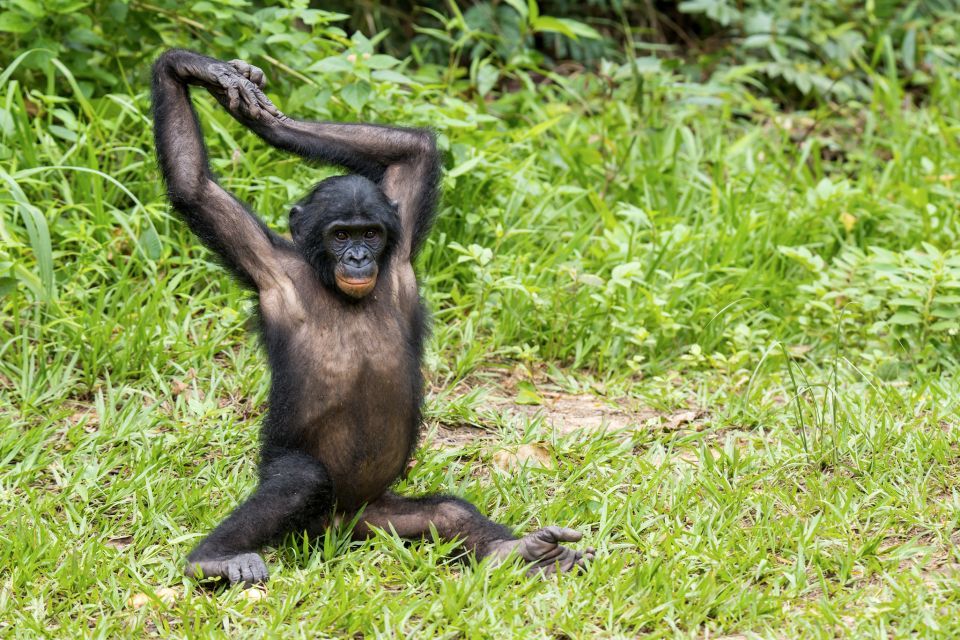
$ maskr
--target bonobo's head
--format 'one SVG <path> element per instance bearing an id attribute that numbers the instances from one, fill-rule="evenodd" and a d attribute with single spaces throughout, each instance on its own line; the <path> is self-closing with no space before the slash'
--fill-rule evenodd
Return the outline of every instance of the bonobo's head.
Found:
<path id="1" fill-rule="evenodd" d="M 400 236 L 400 222 L 396 203 L 390 201 L 379 187 L 369 179 L 356 175 L 330 177 L 314 187 L 309 194 L 290 210 L 290 228 L 293 239 L 303 256 L 315 269 L 324 285 L 333 291 L 338 291 L 352 299 L 362 299 L 374 289 L 378 274 L 385 265 Z"/>

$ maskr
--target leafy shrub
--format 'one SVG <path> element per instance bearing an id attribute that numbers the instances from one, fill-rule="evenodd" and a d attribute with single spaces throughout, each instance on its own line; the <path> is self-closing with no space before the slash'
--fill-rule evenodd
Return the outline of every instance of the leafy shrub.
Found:
<path id="1" fill-rule="evenodd" d="M 862 335 L 872 338 L 884 353 L 899 354 L 914 361 L 928 359 L 932 354 L 938 358 L 955 359 L 960 347 L 960 253 L 954 250 L 942 251 L 924 242 L 922 248 L 897 252 L 875 247 L 866 252 L 855 249 L 847 249 L 811 284 L 801 286 L 800 290 L 809 296 L 810 300 L 805 306 L 806 321 L 819 322 L 825 331 L 838 325 L 843 332 L 852 336 Z"/>
<path id="2" fill-rule="evenodd" d="M 955 66 L 960 49 L 956 44 L 960 29 L 960 15 L 953 0 L 933 0 L 929 2 L 893 2 L 865 3 L 853 0 L 834 2 L 823 0 L 799 3 L 788 0 L 684 0 L 678 4 L 681 12 L 701 18 L 707 25 L 708 36 L 725 42 L 720 49 L 706 55 L 710 61 L 721 66 L 743 65 L 744 71 L 764 75 L 766 84 L 790 104 L 826 99 L 843 101 L 853 99 L 865 100 L 871 97 L 872 70 L 880 69 L 894 77 L 901 74 L 909 85 L 921 87 L 930 83 L 929 72 L 934 66 Z"/>
<path id="3" fill-rule="evenodd" d="M 15 55 L 27 49 L 43 50 L 21 62 L 19 77 L 29 86 L 36 86 L 41 77 L 52 83 L 55 77 L 49 70 L 49 62 L 55 58 L 68 67 L 86 96 L 146 87 L 150 63 L 163 49 L 174 46 L 187 46 L 215 55 L 231 52 L 237 57 L 275 62 L 287 72 L 303 67 L 322 55 L 334 51 L 334 45 L 347 39 L 345 32 L 333 25 L 346 15 L 310 8 L 307 0 L 285 0 L 259 9 L 242 0 L 223 2 L 199 1 L 187 3 L 165 0 L 150 2 L 75 0 L 51 0 L 41 3 L 31 0 L 2 0 L 0 18 L 0 64 L 7 66 Z"/>

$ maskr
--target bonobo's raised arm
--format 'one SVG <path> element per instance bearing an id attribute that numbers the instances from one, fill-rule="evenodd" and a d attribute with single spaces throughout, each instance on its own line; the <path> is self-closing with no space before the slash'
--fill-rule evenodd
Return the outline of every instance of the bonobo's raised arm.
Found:
<path id="1" fill-rule="evenodd" d="M 275 247 L 283 241 L 217 183 L 210 170 L 198 120 L 190 99 L 188 84 L 199 84 L 210 88 L 215 81 L 211 73 L 236 74 L 230 65 L 188 51 L 172 50 L 161 55 L 154 65 L 152 89 L 154 125 L 157 153 L 171 203 L 205 245 L 217 253 L 226 266 L 248 286 L 262 290 L 272 285 L 278 272 Z"/>
<path id="2" fill-rule="evenodd" d="M 433 135 L 428 130 L 360 124 L 297 121 L 282 114 L 261 91 L 264 81 L 262 70 L 235 59 L 229 64 L 239 73 L 241 80 L 232 77 L 221 89 L 211 87 L 211 91 L 232 115 L 271 145 L 307 158 L 341 166 L 379 183 L 388 197 L 399 204 L 405 237 L 400 252 L 410 256 L 415 255 L 428 231 L 435 212 L 440 174 L 440 162 Z"/>

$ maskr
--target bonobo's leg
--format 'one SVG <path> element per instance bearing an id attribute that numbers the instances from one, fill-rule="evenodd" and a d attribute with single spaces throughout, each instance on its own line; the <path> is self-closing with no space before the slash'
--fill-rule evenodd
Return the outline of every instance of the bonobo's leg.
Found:
<path id="1" fill-rule="evenodd" d="M 508 528 L 484 517 L 472 504 L 454 497 L 439 495 L 411 499 L 388 493 L 364 509 L 354 531 L 354 537 L 363 538 L 370 535 L 372 526 L 387 530 L 394 529 L 399 536 L 406 538 L 419 538 L 429 534 L 432 525 L 442 540 L 460 539 L 478 559 L 489 558 L 496 565 L 515 555 L 530 564 L 529 573 L 551 574 L 585 567 L 587 562 L 594 558 L 594 550 L 591 546 L 582 552 L 562 546 L 559 542 L 574 542 L 581 539 L 581 534 L 575 530 L 552 526 L 541 529 L 518 539 Z"/>
<path id="2" fill-rule="evenodd" d="M 324 466 L 314 458 L 299 452 L 282 452 L 264 460 L 261 466 L 260 483 L 254 494 L 238 507 L 189 555 L 185 572 L 191 577 L 224 577 L 231 583 L 241 582 L 251 583 L 266 582 L 268 575 L 266 565 L 257 552 L 265 543 L 279 538 L 287 533 L 303 529 L 319 514 L 332 508 L 333 497 L 332 486 Z"/>

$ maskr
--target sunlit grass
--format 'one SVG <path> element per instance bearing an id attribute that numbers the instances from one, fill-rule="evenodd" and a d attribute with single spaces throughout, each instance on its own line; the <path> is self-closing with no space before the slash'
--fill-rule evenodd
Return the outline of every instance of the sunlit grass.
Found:
<path id="1" fill-rule="evenodd" d="M 208 593 L 181 576 L 182 559 L 194 543 L 254 487 L 258 420 L 263 412 L 269 373 L 248 332 L 250 301 L 167 210 L 152 157 L 145 95 L 91 101 L 72 123 L 56 110 L 66 97 L 29 93 L 42 112 L 32 117 L 15 82 L 0 88 L 0 306 L 0 626 L 12 637 L 161 635 L 184 636 L 628 637 L 751 634 L 774 637 L 951 636 L 960 633 L 960 597 L 957 334 L 948 324 L 957 288 L 958 172 L 956 81 L 938 77 L 927 108 L 892 111 L 899 102 L 881 94 L 861 111 L 830 116 L 804 141 L 795 138 L 810 126 L 732 91 L 724 107 L 699 107 L 667 78 L 649 78 L 653 112 L 642 114 L 584 85 L 582 105 L 550 92 L 520 92 L 480 107 L 422 88 L 417 108 L 383 94 L 370 118 L 438 126 L 447 156 L 446 194 L 440 219 L 418 265 L 434 322 L 428 357 L 427 437 L 401 492 L 450 492 L 470 498 L 487 514 L 525 530 L 547 523 L 579 527 L 600 553 L 589 574 L 544 582 L 527 579 L 517 567 L 490 568 L 451 561 L 452 544 L 404 544 L 387 533 L 354 545 L 341 529 L 311 547 L 296 537 L 266 552 L 273 576 L 264 599 L 253 601 L 238 588 Z M 212 158 L 225 184 L 283 231 L 286 208 L 318 173 L 267 149 L 201 100 Z M 532 393 L 598 393 L 632 412 L 625 426 L 563 434 L 485 393 L 514 397 L 517 379 L 532 383 Z M 496 450 L 533 442 L 550 452 L 553 467 L 501 470 L 492 461 Z M 441 429 L 480 425 L 483 439 L 442 440 Z M 129 598 L 164 590 L 160 596 L 137 609 Z M 879 246 L 895 257 L 866 258 Z"/>

